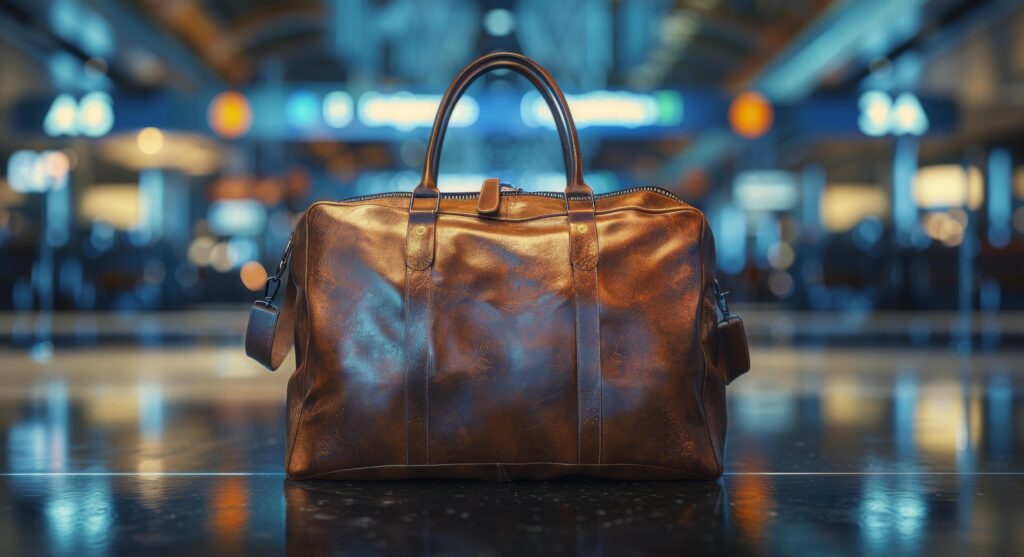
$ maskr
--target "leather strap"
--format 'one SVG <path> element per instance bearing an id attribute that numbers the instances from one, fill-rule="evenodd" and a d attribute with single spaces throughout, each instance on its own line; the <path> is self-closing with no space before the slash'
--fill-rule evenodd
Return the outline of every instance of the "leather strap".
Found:
<path id="1" fill-rule="evenodd" d="M 551 110 L 562 144 L 566 167 L 567 179 L 566 193 L 593 194 L 592 189 L 583 182 L 582 159 L 578 136 L 567 102 L 562 92 L 548 72 L 536 62 L 522 55 L 509 52 L 496 52 L 478 58 L 465 67 L 452 82 L 441 100 L 427 147 L 423 171 L 420 183 L 415 189 L 416 193 L 438 192 L 437 183 L 438 167 L 443 143 L 449 120 L 458 100 L 475 80 L 487 72 L 497 69 L 513 70 L 527 78 L 539 91 Z"/>
<path id="2" fill-rule="evenodd" d="M 251 307 L 245 335 L 245 350 L 247 355 L 271 371 L 278 369 L 290 351 L 294 341 L 294 332 L 295 288 L 287 278 L 283 278 L 286 285 L 285 299 L 280 306 L 273 304 L 271 300 L 257 300 Z"/>
<path id="3" fill-rule="evenodd" d="M 432 311 L 432 265 L 434 258 L 436 211 L 435 199 L 414 197 L 411 201 L 408 221 L 406 241 L 405 322 L 404 346 L 405 350 L 405 406 L 407 465 L 428 464 L 429 460 L 429 382 L 433 365 Z"/>
<path id="4" fill-rule="evenodd" d="M 602 381 L 601 372 L 600 309 L 597 268 L 599 247 L 595 215 L 591 204 L 581 208 L 578 202 L 568 201 L 568 219 L 570 230 L 570 244 L 576 316 L 576 351 L 578 446 L 577 462 L 581 464 L 601 464 L 601 425 L 602 419 L 601 396 Z"/>

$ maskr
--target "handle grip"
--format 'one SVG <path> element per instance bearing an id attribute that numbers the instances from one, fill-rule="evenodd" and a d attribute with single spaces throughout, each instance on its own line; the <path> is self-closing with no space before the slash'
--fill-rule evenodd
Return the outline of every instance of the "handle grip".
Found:
<path id="1" fill-rule="evenodd" d="M 509 52 L 497 52 L 480 57 L 469 64 L 454 79 L 441 100 L 427 147 L 421 180 L 413 194 L 439 195 L 437 180 L 440 156 L 446 130 L 452 113 L 457 102 L 473 82 L 487 72 L 501 68 L 512 70 L 526 77 L 540 92 L 552 113 L 561 140 L 565 162 L 567 179 L 566 193 L 593 195 L 592 189 L 583 181 L 582 159 L 577 131 L 564 95 L 549 73 L 534 61 L 522 55 Z"/>

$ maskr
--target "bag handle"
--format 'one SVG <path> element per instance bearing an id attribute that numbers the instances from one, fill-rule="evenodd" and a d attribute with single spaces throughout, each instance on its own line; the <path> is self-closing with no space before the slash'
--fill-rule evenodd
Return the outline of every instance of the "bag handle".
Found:
<path id="1" fill-rule="evenodd" d="M 567 177 L 566 194 L 582 194 L 592 196 L 594 191 L 583 181 L 582 159 L 577 131 L 564 95 L 549 73 L 535 61 L 520 54 L 509 52 L 497 52 L 480 57 L 469 64 L 454 79 L 441 100 L 427 147 L 421 181 L 412 193 L 414 197 L 440 195 L 437 185 L 438 167 L 445 134 L 452 113 L 458 101 L 472 83 L 485 73 L 501 68 L 512 70 L 526 77 L 540 92 L 552 112 L 562 145 Z"/>

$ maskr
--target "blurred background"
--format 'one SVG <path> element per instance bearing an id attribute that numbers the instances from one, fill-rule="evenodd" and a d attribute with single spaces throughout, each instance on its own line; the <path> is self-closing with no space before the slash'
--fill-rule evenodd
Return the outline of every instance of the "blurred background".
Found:
<path id="1" fill-rule="evenodd" d="M 661 185 L 707 212 L 716 232 L 720 279 L 742 303 L 782 309 L 872 312 L 1024 309 L 1024 9 L 1016 2 L 993 0 L 868 0 L 844 2 L 804 0 L 490 1 L 224 0 L 207 1 L 5 0 L 0 13 L 0 156 L 6 168 L 0 189 L 0 309 L 20 312 L 177 310 L 240 303 L 253 298 L 280 255 L 295 217 L 313 201 L 414 188 L 438 97 L 462 64 L 493 49 L 520 51 L 546 65 L 567 92 L 582 136 L 588 182 L 600 193 L 641 185 Z M 476 190 L 484 177 L 495 176 L 527 190 L 560 190 L 564 183 L 557 137 L 542 99 L 516 74 L 487 76 L 461 102 L 444 152 L 440 184 L 445 191 Z"/>
<path id="2" fill-rule="evenodd" d="M 26 551 L 82 555 L 174 542 L 219 551 L 277 551 L 311 533 L 355 551 L 427 541 L 454 554 L 481 552 L 500 543 L 508 554 L 575 548 L 674 544 L 717 536 L 791 553 L 927 553 L 1020 554 L 1020 476 L 1024 465 L 1024 87 L 1024 3 L 1007 0 L 291 0 L 0 0 L 0 444 L 0 539 Z M 718 276 L 751 335 L 753 371 L 730 386 L 730 437 L 725 480 L 705 499 L 673 487 L 606 486 L 600 508 L 570 485 L 562 503 L 543 500 L 547 487 L 476 488 L 462 503 L 447 501 L 447 487 L 398 490 L 405 514 L 382 515 L 382 496 L 372 487 L 281 494 L 286 370 L 269 376 L 240 350 L 248 302 L 260 296 L 298 216 L 313 201 L 412 189 L 418 181 L 427 137 L 441 93 L 463 64 L 493 49 L 522 52 L 546 66 L 566 91 L 581 135 L 587 182 L 600 193 L 644 185 L 662 186 L 706 212 L 716 235 Z M 561 149 L 545 104 L 520 76 L 490 73 L 471 87 L 454 114 L 441 163 L 440 187 L 447 191 L 477 191 L 486 176 L 529 190 L 563 190 Z M 443 502 L 494 528 L 477 540 L 455 536 L 462 514 L 429 513 Z M 693 516 L 717 516 L 719 530 L 703 529 Z M 542 515 L 544 528 L 520 528 Z"/>

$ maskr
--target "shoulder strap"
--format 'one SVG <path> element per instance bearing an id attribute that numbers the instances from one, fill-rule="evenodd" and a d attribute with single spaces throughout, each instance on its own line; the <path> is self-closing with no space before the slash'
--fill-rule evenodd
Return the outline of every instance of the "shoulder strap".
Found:
<path id="1" fill-rule="evenodd" d="M 280 367 L 293 345 L 294 331 L 295 288 L 284 275 L 290 258 L 292 247 L 292 239 L 290 238 L 275 274 L 267 278 L 263 299 L 255 301 L 251 308 L 245 334 L 245 350 L 247 355 L 272 371 Z M 284 282 L 286 291 L 283 303 L 276 305 L 274 299 Z"/>

